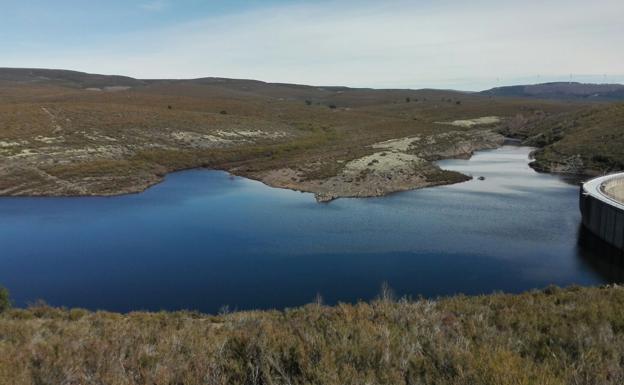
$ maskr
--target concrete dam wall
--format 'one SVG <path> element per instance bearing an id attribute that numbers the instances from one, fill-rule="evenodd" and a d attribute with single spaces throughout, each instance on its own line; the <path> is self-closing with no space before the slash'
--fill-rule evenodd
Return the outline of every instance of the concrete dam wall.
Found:
<path id="1" fill-rule="evenodd" d="M 583 225 L 590 231 L 606 242 L 614 246 L 620 250 L 624 251 L 624 173 L 619 173 L 596 178 L 582 184 L 580 194 L 580 207 Z"/>
<path id="2" fill-rule="evenodd" d="M 619 202 L 624 202 L 624 177 L 622 178 L 613 179 L 607 182 L 603 186 L 603 191 L 606 195 L 615 200 Z"/>

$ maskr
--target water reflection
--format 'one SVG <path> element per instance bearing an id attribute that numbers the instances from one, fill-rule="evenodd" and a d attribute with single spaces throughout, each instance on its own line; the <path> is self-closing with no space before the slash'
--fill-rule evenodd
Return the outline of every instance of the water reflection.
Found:
<path id="1" fill-rule="evenodd" d="M 620 283 L 624 282 L 624 251 L 618 249 L 600 239 L 580 224 L 578 231 L 579 256 L 583 262 L 589 266 L 603 278 L 605 282 L 612 283 Z"/>
<path id="2" fill-rule="evenodd" d="M 0 283 L 9 287 L 18 306 L 42 298 L 53 305 L 122 311 L 138 309 L 195 309 L 213 313 L 226 304 L 233 309 L 290 307 L 309 302 L 319 293 L 329 302 L 367 300 L 376 295 L 382 282 L 387 281 L 398 295 L 433 297 L 458 293 L 475 294 L 497 291 L 516 292 L 550 285 L 592 285 L 621 280 L 621 273 L 602 265 L 593 247 L 579 244 L 578 188 L 556 176 L 536 173 L 528 165 L 530 148 L 506 146 L 496 150 L 480 152 L 469 160 L 440 161 L 440 166 L 483 178 L 455 185 L 412 191 L 368 199 L 340 199 L 329 204 L 317 204 L 311 194 L 270 188 L 256 181 L 230 177 L 226 172 L 195 170 L 169 175 L 165 182 L 141 194 L 108 198 L 0 198 Z"/>

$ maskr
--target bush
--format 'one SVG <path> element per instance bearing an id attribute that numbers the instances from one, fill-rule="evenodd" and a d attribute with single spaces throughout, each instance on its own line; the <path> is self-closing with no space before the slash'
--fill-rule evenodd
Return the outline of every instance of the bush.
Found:
<path id="1" fill-rule="evenodd" d="M 11 304 L 8 290 L 5 288 L 0 286 L 0 313 L 1 313 L 11 308 Z"/>
<path id="2" fill-rule="evenodd" d="M 275 384 L 315 384 L 332 385 L 355 384 L 524 385 L 603 384 L 623 385 L 624 319 L 620 306 L 624 301 L 624 288 L 619 286 L 562 289 L 553 287 L 517 295 L 499 294 L 470 297 L 461 295 L 433 300 L 396 299 L 385 282 L 376 301 L 324 306 L 320 297 L 314 304 L 280 311 L 223 312 L 219 317 L 187 312 L 131 313 L 121 314 L 52 308 L 42 304 L 26 309 L 13 310 L 0 318 L 0 384 L 21 385 L 46 384 L 204 384 L 222 385 Z"/>

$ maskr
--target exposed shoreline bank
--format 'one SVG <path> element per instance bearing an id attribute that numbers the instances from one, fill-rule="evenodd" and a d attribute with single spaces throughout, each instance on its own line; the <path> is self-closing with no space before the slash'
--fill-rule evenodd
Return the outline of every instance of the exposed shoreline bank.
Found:
<path id="1" fill-rule="evenodd" d="M 168 170 L 137 181 L 129 187 L 108 193 L 47 193 L 29 192 L 25 194 L 4 194 L 3 197 L 112 197 L 140 193 L 164 181 L 168 174 L 188 170 L 203 168 L 225 171 L 233 175 L 259 181 L 271 187 L 303 192 L 313 193 L 317 202 L 328 202 L 337 198 L 352 197 L 362 198 L 383 196 L 397 192 L 457 183 L 470 180 L 470 177 L 453 171 L 444 170 L 436 165 L 435 161 L 449 159 L 468 159 L 477 151 L 497 148 L 503 145 L 507 139 L 493 130 L 484 129 L 479 131 L 461 132 L 446 132 L 442 134 L 423 137 L 409 137 L 388 140 L 370 145 L 370 154 L 350 161 L 344 161 L 338 174 L 329 178 L 309 179 L 304 178 L 305 168 L 296 169 L 287 168 L 256 172 L 248 172 L 235 167 L 215 167 L 193 166 Z"/>

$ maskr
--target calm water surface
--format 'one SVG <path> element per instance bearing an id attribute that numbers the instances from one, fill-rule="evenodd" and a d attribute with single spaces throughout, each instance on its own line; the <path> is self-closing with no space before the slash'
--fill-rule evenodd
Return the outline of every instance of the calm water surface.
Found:
<path id="1" fill-rule="evenodd" d="M 214 313 L 227 304 L 230 309 L 279 308 L 309 303 L 319 292 L 327 302 L 366 300 L 376 296 L 384 280 L 400 295 L 432 297 L 457 293 L 517 292 L 549 285 L 590 285 L 622 280 L 620 270 L 579 244 L 578 187 L 552 175 L 538 174 L 528 167 L 529 148 L 508 146 L 478 153 L 471 159 L 442 161 L 440 166 L 487 179 L 369 199 L 340 199 L 329 204 L 316 204 L 312 195 L 279 189 L 217 171 L 197 170 L 172 174 L 162 183 L 141 194 L 109 198 L 0 198 L 0 283 L 9 288 L 19 307 L 40 298 L 53 305 L 122 311 L 145 309 L 194 309 Z"/>

